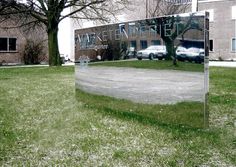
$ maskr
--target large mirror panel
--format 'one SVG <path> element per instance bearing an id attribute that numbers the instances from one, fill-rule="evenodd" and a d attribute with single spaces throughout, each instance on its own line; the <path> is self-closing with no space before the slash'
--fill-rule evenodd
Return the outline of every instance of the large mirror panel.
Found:
<path id="1" fill-rule="evenodd" d="M 200 128 L 208 126 L 207 98 L 208 88 L 208 33 L 208 16 L 202 11 L 197 13 L 189 13 L 127 22 L 100 26 L 83 29 L 79 29 L 75 31 L 75 43 L 76 41 L 75 56 L 76 62 L 75 69 L 76 95 L 78 100 L 83 103 L 100 111 L 116 115 L 131 117 L 153 121 L 162 124 L 187 126 Z"/>

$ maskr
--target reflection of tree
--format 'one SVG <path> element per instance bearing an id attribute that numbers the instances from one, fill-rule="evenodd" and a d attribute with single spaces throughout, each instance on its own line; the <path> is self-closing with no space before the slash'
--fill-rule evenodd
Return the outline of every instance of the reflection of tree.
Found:
<path id="1" fill-rule="evenodd" d="M 153 17 L 168 15 L 176 14 L 181 13 L 183 13 L 187 11 L 191 5 L 190 4 L 188 1 L 176 2 L 169 0 L 155 0 L 153 1 L 149 1 L 148 10 L 148 16 Z"/>
<path id="2" fill-rule="evenodd" d="M 190 30 L 194 30 L 193 29 L 202 31 L 203 27 L 202 29 L 203 24 L 201 22 L 202 17 L 196 16 L 193 14 L 192 14 L 187 17 L 174 16 L 170 16 L 164 17 L 148 20 L 146 20 L 148 25 L 155 25 L 157 26 L 156 30 L 157 34 L 159 34 L 164 42 L 166 46 L 168 54 L 167 55 L 167 59 L 173 59 L 173 64 L 176 65 L 177 65 L 176 53 L 175 52 L 177 48 L 178 44 L 176 47 L 175 44 L 176 41 L 175 41 L 178 36 L 182 35 L 182 39 L 183 38 L 185 33 L 186 33 Z"/>
<path id="3" fill-rule="evenodd" d="M 184 13 L 190 9 L 191 9 L 191 0 L 146 0 L 132 0 L 130 5 L 130 9 L 129 11 L 125 11 L 125 13 L 131 13 L 127 15 L 124 17 L 128 19 L 126 20 L 136 20 L 144 18 L 153 18 L 158 16 L 162 16 L 175 14 Z"/>

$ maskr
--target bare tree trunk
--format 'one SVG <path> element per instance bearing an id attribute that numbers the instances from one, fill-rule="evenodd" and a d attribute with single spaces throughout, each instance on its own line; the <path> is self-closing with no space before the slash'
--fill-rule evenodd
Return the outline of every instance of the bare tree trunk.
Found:
<path id="1" fill-rule="evenodd" d="M 58 43 L 58 37 L 57 39 L 58 33 L 58 27 L 50 29 L 49 29 L 47 33 L 48 33 L 48 43 L 49 59 L 49 65 L 52 66 L 60 66 L 62 63 L 60 57 Z"/>
<path id="2" fill-rule="evenodd" d="M 170 40 L 166 41 L 165 42 L 168 54 L 167 55 L 167 59 L 170 60 L 172 59 L 173 61 L 173 65 L 177 66 L 175 65 L 177 65 L 177 60 L 175 52 L 174 43 L 174 41 Z"/>
<path id="3" fill-rule="evenodd" d="M 177 60 L 176 56 L 174 56 L 173 61 L 173 65 L 176 66 L 177 66 Z"/>

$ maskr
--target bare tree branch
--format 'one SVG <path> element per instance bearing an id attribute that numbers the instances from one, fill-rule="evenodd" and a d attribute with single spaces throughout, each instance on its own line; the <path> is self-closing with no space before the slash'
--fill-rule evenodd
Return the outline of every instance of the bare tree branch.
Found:
<path id="1" fill-rule="evenodd" d="M 110 21 L 111 17 L 115 18 L 116 14 L 128 4 L 130 0 L 26 0 L 27 3 L 18 2 L 15 0 L 2 0 L 0 3 L 0 19 L 2 24 L 5 19 L 12 19 L 16 22 L 15 26 L 10 26 L 7 28 L 14 28 L 18 27 L 21 28 L 25 26 L 28 27 L 37 25 L 44 24 L 46 28 L 45 29 L 48 35 L 49 55 L 49 65 L 60 65 L 60 60 L 57 41 L 58 27 L 59 23 L 64 19 L 68 17 L 73 17 L 71 18 L 94 20 L 92 21 L 98 20 L 106 22 Z M 66 9 L 71 9 L 67 12 Z"/>
<path id="2" fill-rule="evenodd" d="M 77 8 L 79 5 L 79 8 L 74 10 L 75 11 L 73 11 L 66 15 L 61 17 L 60 20 L 62 20 L 79 12 L 83 10 L 88 7 L 90 7 L 94 4 L 99 4 L 105 2 L 105 0 L 101 0 L 99 1 L 93 1 L 89 3 L 85 4 L 75 5 Z M 70 5 L 65 6 L 65 8 L 71 7 L 72 5 L 73 4 L 68 4 Z"/>
<path id="3" fill-rule="evenodd" d="M 180 4 L 168 1 L 162 0 L 155 0 L 157 1 L 152 1 L 154 2 L 150 4 L 149 7 L 148 11 L 150 16 L 153 17 L 167 15 L 177 14 L 181 13 L 186 12 L 190 5 L 190 4 L 186 2 L 187 3 L 182 3 Z"/>

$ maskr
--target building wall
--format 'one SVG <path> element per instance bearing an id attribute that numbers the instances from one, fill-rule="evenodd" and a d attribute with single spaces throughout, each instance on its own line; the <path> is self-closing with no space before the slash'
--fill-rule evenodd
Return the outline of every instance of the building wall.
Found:
<path id="1" fill-rule="evenodd" d="M 213 9 L 213 15 L 209 17 L 213 17 L 213 21 L 210 21 L 210 40 L 213 40 L 213 51 L 210 51 L 210 59 L 220 59 L 227 60 L 236 59 L 236 54 L 235 50 L 233 53 L 232 48 L 232 38 L 236 36 L 236 20 L 232 18 L 232 6 L 236 6 L 236 0 L 214 0 L 210 1 L 205 1 L 199 2 L 199 10 L 209 10 Z M 212 14 L 210 11 L 210 15 Z"/>
<path id="2" fill-rule="evenodd" d="M 236 19 L 232 19 L 232 6 L 236 6 L 236 0 L 198 0 L 198 11 L 209 10 L 213 9 L 214 11 L 213 17 L 213 21 L 210 22 L 210 40 L 213 40 L 213 51 L 210 51 L 210 55 L 209 55 L 211 60 L 219 59 L 228 60 L 232 60 L 232 59 L 236 60 L 236 52 L 232 50 L 232 38 L 235 37 L 236 39 Z M 145 16 L 145 1 L 137 0 L 136 0 L 134 1 L 137 6 L 138 7 L 132 7 L 137 10 L 135 10 L 129 11 L 124 14 L 126 14 L 125 18 L 130 19 L 144 18 Z M 191 12 L 191 2 L 189 5 L 189 9 L 186 10 L 186 12 Z M 149 0 L 149 4 L 153 4 L 153 0 Z M 148 6 L 149 9 L 155 6 Z M 137 11 L 140 11 L 137 15 Z M 183 2 L 188 2 L 187 0 Z"/>
<path id="3" fill-rule="evenodd" d="M 23 56 L 22 58 L 23 52 L 23 48 L 26 42 L 25 38 L 24 37 L 17 29 L 11 30 L 0 29 L 0 37 L 3 38 L 16 38 L 16 51 L 0 51 L 0 63 L 16 63 L 18 64 L 22 62 L 23 60 Z"/>
<path id="4" fill-rule="evenodd" d="M 48 62 L 47 36 L 46 33 L 43 28 L 37 27 L 29 31 L 26 31 L 26 29 L 14 28 L 10 28 L 6 29 L 5 27 L 11 27 L 15 26 L 14 21 L 10 20 L 3 22 L 1 22 L 0 31 L 0 38 L 16 38 L 16 50 L 12 51 L 0 51 L 0 64 L 24 64 L 24 52 L 27 41 L 27 39 L 30 39 L 36 41 L 42 41 L 44 48 L 43 53 L 39 57 L 40 62 Z"/>

